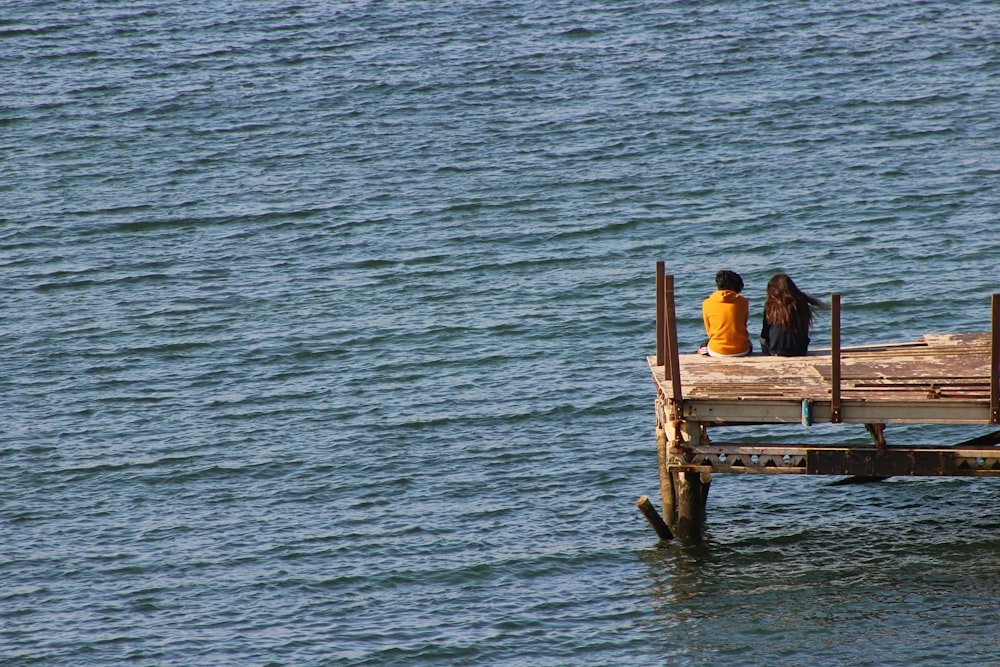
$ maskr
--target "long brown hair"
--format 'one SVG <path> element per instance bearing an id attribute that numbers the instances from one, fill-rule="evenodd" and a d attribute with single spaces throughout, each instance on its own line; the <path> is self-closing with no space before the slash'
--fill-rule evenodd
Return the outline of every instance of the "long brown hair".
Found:
<path id="1" fill-rule="evenodd" d="M 822 302 L 800 290 L 788 275 L 780 273 L 773 276 L 767 284 L 767 294 L 764 309 L 765 317 L 768 323 L 779 326 L 791 332 L 806 335 L 812 320 L 815 308 L 825 306 Z"/>

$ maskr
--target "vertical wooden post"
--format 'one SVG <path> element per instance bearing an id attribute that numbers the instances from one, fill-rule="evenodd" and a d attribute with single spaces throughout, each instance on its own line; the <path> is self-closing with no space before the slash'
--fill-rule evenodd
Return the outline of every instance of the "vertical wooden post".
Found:
<path id="1" fill-rule="evenodd" d="M 697 542 L 702 536 L 704 509 L 702 502 L 701 475 L 697 472 L 680 472 L 676 474 L 677 494 L 677 516 L 676 533 L 679 539 L 686 542 Z"/>
<path id="2" fill-rule="evenodd" d="M 673 479 L 669 466 L 669 447 L 668 440 L 664 425 L 658 425 L 656 430 L 659 477 L 661 496 L 661 505 L 664 520 L 673 530 L 676 526 L 676 514 L 675 491 Z"/>
<path id="3" fill-rule="evenodd" d="M 663 261 L 656 261 L 656 350 L 657 366 L 663 366 L 666 374 L 666 335 L 665 306 L 665 286 L 664 275 L 665 269 Z"/>
<path id="4" fill-rule="evenodd" d="M 710 472 L 705 472 L 700 474 L 701 484 L 701 502 L 703 518 L 704 519 L 710 487 L 712 479 L 712 476 Z"/>
<path id="5" fill-rule="evenodd" d="M 990 363 L 991 367 L 990 378 L 990 422 L 995 424 L 1000 423 L 1000 294 L 994 293 L 991 297 L 991 348 Z"/>
<path id="6" fill-rule="evenodd" d="M 672 386 L 672 397 L 669 413 L 676 419 L 681 418 L 682 389 L 679 368 L 679 345 L 677 337 L 677 329 L 674 294 L 674 280 L 672 275 L 664 275 L 664 289 L 666 316 L 666 333 L 667 363 L 669 367 L 669 376 Z"/>
<path id="7" fill-rule="evenodd" d="M 677 511 L 677 520 L 674 532 L 682 541 L 695 542 L 701 539 L 705 513 L 705 502 L 707 495 L 702 486 L 702 477 L 700 473 L 683 471 L 674 473 L 675 479 Z M 684 434 L 685 443 L 696 447 L 700 442 L 700 425 L 696 422 L 683 422 L 681 429 Z"/>
<path id="8" fill-rule="evenodd" d="M 671 529 L 675 526 L 675 508 L 673 479 L 669 469 L 669 447 L 666 429 L 668 424 L 658 422 L 656 431 L 658 466 L 662 510 L 665 521 Z M 667 332 L 668 326 L 666 313 L 667 309 L 667 297 L 666 293 L 667 279 L 663 261 L 656 261 L 656 309 L 657 365 L 664 369 L 664 379 L 670 379 L 670 370 L 667 362 L 668 352 Z M 661 415 L 671 411 L 665 404 L 662 411 L 658 409 L 656 414 Z M 668 399 L 661 393 L 661 398 L 665 403 Z"/>
<path id="9" fill-rule="evenodd" d="M 840 308 L 841 294 L 831 294 L 831 423 L 841 423 L 840 393 L 841 387 L 841 335 Z"/>
<path id="10" fill-rule="evenodd" d="M 696 541 L 701 537 L 707 486 L 702 484 L 702 474 L 672 470 L 670 465 L 671 445 L 671 437 L 691 440 L 697 444 L 700 440 L 700 424 L 695 423 L 691 432 L 681 420 L 682 414 L 682 390 L 679 367 L 679 350 L 673 276 L 666 274 L 662 262 L 657 262 L 657 364 L 663 366 L 665 379 L 671 380 L 670 397 L 660 393 L 660 400 L 665 401 L 666 423 L 657 423 L 657 444 L 661 493 L 664 519 L 667 525 L 678 538 L 689 541 Z M 673 430 L 679 423 L 680 429 Z"/>

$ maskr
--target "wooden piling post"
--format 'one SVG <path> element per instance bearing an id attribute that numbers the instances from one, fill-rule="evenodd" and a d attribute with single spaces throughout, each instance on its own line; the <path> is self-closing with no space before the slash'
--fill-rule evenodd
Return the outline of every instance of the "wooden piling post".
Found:
<path id="1" fill-rule="evenodd" d="M 693 471 L 678 471 L 673 474 L 675 488 L 677 517 L 674 532 L 680 540 L 687 542 L 698 542 L 701 538 L 705 515 L 705 503 L 707 499 L 707 488 L 703 488 L 702 473 Z M 700 443 L 701 425 L 695 422 L 682 422 L 681 427 L 685 445 L 697 447 Z"/>
<path id="2" fill-rule="evenodd" d="M 661 505 L 664 519 L 670 527 L 674 527 L 676 523 L 676 515 L 675 492 L 672 476 L 669 465 L 669 445 L 664 425 L 660 425 L 656 429 L 659 479 L 661 494 Z"/>
<path id="3" fill-rule="evenodd" d="M 684 542 L 697 542 L 701 537 L 704 515 L 704 507 L 702 503 L 701 475 L 697 472 L 680 472 L 676 474 L 677 494 L 677 535 Z"/>
<path id="4" fill-rule="evenodd" d="M 707 472 L 703 472 L 700 476 L 701 480 L 701 501 L 703 516 L 705 516 L 705 508 L 707 507 L 707 503 L 712 477 L 711 473 Z"/>
<path id="5" fill-rule="evenodd" d="M 864 426 L 870 435 L 878 450 L 885 450 L 887 447 L 887 443 L 884 435 L 885 427 L 885 423 L 866 423 Z"/>
<path id="6" fill-rule="evenodd" d="M 831 294 L 831 423 L 841 423 L 841 333 L 840 310 L 841 294 Z"/>
<path id="7" fill-rule="evenodd" d="M 659 537 L 663 540 L 669 540 L 673 539 L 673 535 L 670 529 L 660 516 L 646 495 L 642 495 L 637 501 L 638 507 Z"/>
<path id="8" fill-rule="evenodd" d="M 994 293 L 991 297 L 991 342 L 990 365 L 990 422 L 994 424 L 1000 423 L 1000 294 Z"/>

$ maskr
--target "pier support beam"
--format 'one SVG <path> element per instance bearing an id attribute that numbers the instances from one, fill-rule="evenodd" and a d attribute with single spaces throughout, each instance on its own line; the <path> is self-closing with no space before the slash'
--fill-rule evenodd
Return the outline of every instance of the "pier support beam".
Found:
<path id="1" fill-rule="evenodd" d="M 701 472 L 693 471 L 672 471 L 676 500 L 676 526 L 673 532 L 684 542 L 696 542 L 701 539 L 705 516 L 705 508 L 711 476 L 704 480 Z M 701 443 L 701 428 L 700 423 L 685 421 L 679 424 L 677 435 L 682 442 L 675 441 L 671 444 L 677 448 L 686 447 L 698 447 Z"/>
<path id="2" fill-rule="evenodd" d="M 688 446 L 697 447 L 701 442 L 702 426 L 696 422 L 672 421 L 665 426 L 657 425 L 657 445 L 659 464 L 659 473 L 664 521 L 674 536 L 684 542 L 693 543 L 701 540 L 705 517 L 705 509 L 712 476 L 709 472 L 689 470 L 690 464 L 684 460 Z"/>
<path id="3" fill-rule="evenodd" d="M 702 502 L 703 495 L 702 491 L 701 474 L 697 472 L 685 472 L 675 472 L 675 483 L 677 491 L 677 506 L 676 533 L 679 539 L 686 542 L 696 542 L 700 540 L 705 516 L 705 507 Z"/>
<path id="4" fill-rule="evenodd" d="M 661 494 L 662 513 L 665 521 L 672 531 L 676 528 L 676 515 L 675 492 L 672 475 L 670 470 L 668 454 L 669 444 L 664 426 L 658 425 L 656 431 L 659 479 Z"/>

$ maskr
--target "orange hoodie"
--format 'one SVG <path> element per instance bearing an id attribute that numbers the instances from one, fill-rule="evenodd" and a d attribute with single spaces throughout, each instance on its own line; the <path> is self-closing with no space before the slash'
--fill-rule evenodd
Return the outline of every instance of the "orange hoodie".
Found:
<path id="1" fill-rule="evenodd" d="M 750 341 L 747 327 L 749 312 L 749 304 L 746 298 L 731 290 L 717 290 L 704 301 L 702 306 L 705 328 L 709 338 L 708 347 L 714 352 L 721 354 L 738 354 L 750 350 Z"/>

